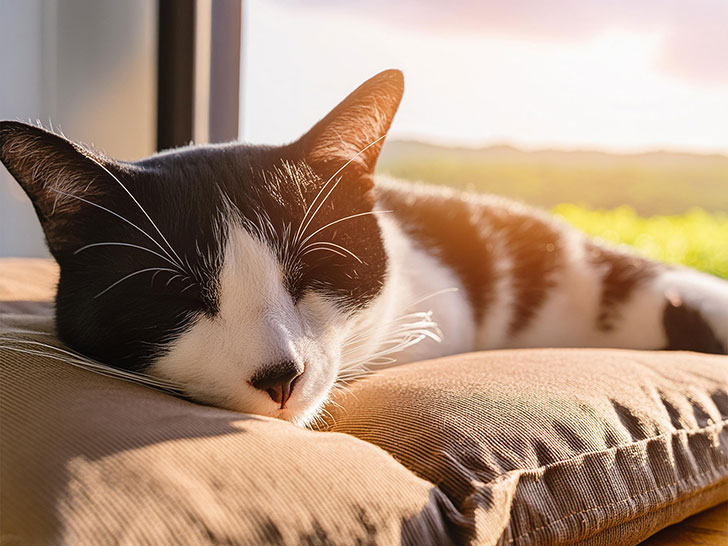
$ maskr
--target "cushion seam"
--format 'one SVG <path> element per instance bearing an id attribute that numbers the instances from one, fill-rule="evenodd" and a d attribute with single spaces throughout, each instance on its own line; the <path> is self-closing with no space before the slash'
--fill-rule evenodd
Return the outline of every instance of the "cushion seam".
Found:
<path id="1" fill-rule="evenodd" d="M 631 501 L 638 500 L 653 493 L 663 491 L 677 485 L 681 485 L 692 482 L 701 477 L 728 469 L 728 465 L 720 465 L 698 474 L 694 474 L 682 479 L 641 493 L 636 496 L 630 496 L 614 503 L 605 504 L 570 513 L 539 527 L 514 537 L 506 543 L 511 544 L 520 539 L 527 537 L 538 531 L 552 526 L 562 521 L 573 518 L 575 516 L 606 508 L 613 507 Z M 677 433 L 684 431 L 688 433 L 704 432 L 711 429 L 724 428 L 728 423 L 728 419 L 701 429 L 678 429 L 670 433 L 656 436 L 621 446 L 616 446 L 607 450 L 589 452 L 574 458 L 568 459 L 533 469 L 524 469 L 517 472 L 522 475 L 527 472 L 539 472 L 553 466 L 578 460 L 590 454 L 602 454 L 654 440 L 673 437 Z M 701 492 L 721 484 L 726 481 L 728 477 L 723 475 L 723 479 L 708 487 L 704 487 L 684 497 L 675 498 L 668 502 L 657 506 L 654 508 L 662 508 L 689 498 Z M 495 480 L 492 480 L 485 485 L 491 484 Z M 498 477 L 506 476 L 506 473 Z"/>
<path id="2" fill-rule="evenodd" d="M 680 485 L 710 473 L 713 471 L 708 471 L 666 485 L 658 488 L 652 489 L 635 496 L 623 499 L 617 502 L 593 507 L 569 514 L 542 526 L 530 530 L 526 533 L 516 536 L 508 540 L 507 544 L 512 544 L 519 540 L 529 537 L 533 534 L 543 529 L 551 527 L 556 524 L 586 513 L 606 508 L 614 507 L 630 501 L 640 499 L 652 493 L 668 489 L 675 485 Z M 697 490 L 685 496 L 671 499 L 670 501 L 652 507 L 651 509 L 662 509 L 667 507 L 689 499 L 697 495 L 721 486 L 728 482 L 728 476 L 724 476 L 720 481 Z M 597 529 L 597 532 L 601 532 L 614 526 L 612 523 L 611 525 Z M 724 465 L 719 467 L 714 467 L 713 470 L 728 469 L 728 465 Z M 581 538 L 580 540 L 597 535 L 594 533 Z M 629 518 L 624 521 L 630 521 L 637 518 Z M 639 515 L 644 516 L 646 512 Z"/>
<path id="3" fill-rule="evenodd" d="M 665 438 L 671 438 L 676 434 L 683 432 L 687 435 L 692 434 L 701 434 L 712 429 L 716 429 L 720 430 L 728 426 L 728 419 L 725 419 L 702 428 L 692 429 L 676 429 L 671 432 L 616 446 L 602 450 L 598 450 L 585 452 L 573 457 L 564 459 L 534 468 L 522 468 L 509 471 L 494 477 L 486 482 L 482 482 L 480 486 L 488 486 L 508 477 L 513 473 L 530 473 L 541 472 L 553 467 L 557 467 L 566 463 L 577 462 L 588 456 L 608 453 L 639 445 L 648 442 Z"/>

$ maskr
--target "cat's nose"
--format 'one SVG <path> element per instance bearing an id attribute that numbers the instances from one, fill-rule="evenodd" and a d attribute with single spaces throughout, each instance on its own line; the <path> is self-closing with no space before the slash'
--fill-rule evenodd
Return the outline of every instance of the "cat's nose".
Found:
<path id="1" fill-rule="evenodd" d="M 297 365 L 292 361 L 283 361 L 271 366 L 267 367 L 261 370 L 254 375 L 250 382 L 254 387 L 267 393 L 273 401 L 280 405 L 281 410 L 285 405 L 293 391 L 296 382 L 303 372 L 303 368 Z"/>

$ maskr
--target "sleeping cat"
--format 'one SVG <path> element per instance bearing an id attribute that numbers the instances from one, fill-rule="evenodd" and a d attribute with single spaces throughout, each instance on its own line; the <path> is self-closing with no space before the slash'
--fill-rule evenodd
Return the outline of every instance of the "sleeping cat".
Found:
<path id="1" fill-rule="evenodd" d="M 662 265 L 597 242 L 539 211 L 499 198 L 373 178 L 377 158 L 403 93 L 402 73 L 390 69 L 365 82 L 298 141 L 279 147 L 240 144 L 193 146 L 160 153 L 138 162 L 119 162 L 35 127 L 12 121 L 0 123 L 0 158 L 30 197 L 44 229 L 49 249 L 61 266 L 55 307 L 58 336 L 73 350 L 117 368 L 163 378 L 181 386 L 188 397 L 222 407 L 286 419 L 303 425 L 313 420 L 334 388 L 370 368 L 480 349 L 527 347 L 615 347 L 645 349 L 685 349 L 723 354 L 728 346 L 728 282 L 690 270 Z"/>

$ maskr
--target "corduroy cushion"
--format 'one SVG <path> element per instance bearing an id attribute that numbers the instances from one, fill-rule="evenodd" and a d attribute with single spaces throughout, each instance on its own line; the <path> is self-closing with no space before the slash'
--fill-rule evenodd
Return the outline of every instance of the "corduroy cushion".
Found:
<path id="1" fill-rule="evenodd" d="M 23 355 L 0 347 L 1 397 L 0 509 L 3 539 L 19 538 L 27 543 L 66 542 L 78 544 L 108 543 L 110 537 L 126 543 L 355 544 L 445 544 L 449 542 L 480 544 L 634 544 L 663 527 L 728 498 L 728 359 L 687 353 L 580 350 L 502 351 L 464 355 L 386 370 L 353 385 L 330 405 L 329 430 L 348 434 L 305 431 L 284 423 L 196 405 L 153 391 L 91 374 L 46 357 Z M 48 318 L 3 316 L 5 335 L 53 343 Z M 48 306 L 23 303 L 5 309 L 48 313 Z M 0 299 L 8 299 L 6 274 L 0 280 Z M 27 300 L 39 297 L 23 297 L 16 281 L 12 295 Z"/>
<path id="2" fill-rule="evenodd" d="M 472 527 L 459 529 L 458 539 L 479 544 L 634 544 L 669 524 L 728 499 L 728 358 L 714 355 L 606 350 L 520 350 L 467 354 L 389 369 L 338 394 L 331 408 L 330 430 L 351 434 L 385 449 L 417 475 L 439 486 Z"/>

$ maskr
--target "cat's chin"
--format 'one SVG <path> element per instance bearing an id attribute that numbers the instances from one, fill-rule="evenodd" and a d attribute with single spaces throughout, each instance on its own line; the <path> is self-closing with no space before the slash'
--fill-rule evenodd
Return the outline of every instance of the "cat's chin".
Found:
<path id="1" fill-rule="evenodd" d="M 323 419 L 319 416 L 323 413 L 323 408 L 328 398 L 327 396 L 322 396 L 316 401 L 305 404 L 294 400 L 292 404 L 282 409 L 277 407 L 258 407 L 252 407 L 248 404 L 239 404 L 232 402 L 219 402 L 203 401 L 204 404 L 212 405 L 236 412 L 278 419 L 289 422 L 297 426 L 307 428 L 320 428 L 324 423 Z"/>
<path id="2" fill-rule="evenodd" d="M 323 407 L 328 399 L 328 397 L 321 397 L 318 401 L 308 404 L 303 407 L 299 407 L 299 405 L 294 403 L 291 407 L 287 407 L 282 409 L 276 408 L 270 416 L 282 420 L 287 421 L 299 427 L 314 428 L 319 428 L 324 422 L 321 416 Z"/>
<path id="3" fill-rule="evenodd" d="M 286 408 L 282 410 L 278 410 L 275 417 L 282 420 L 290 422 L 294 425 L 305 428 L 320 425 L 320 421 L 317 422 L 317 417 L 321 411 L 321 407 L 319 406 L 302 412 L 293 410 Z"/>

